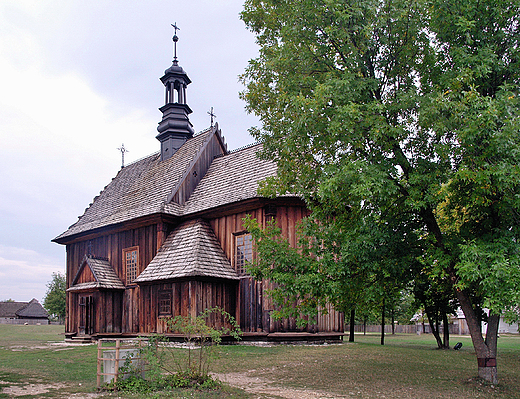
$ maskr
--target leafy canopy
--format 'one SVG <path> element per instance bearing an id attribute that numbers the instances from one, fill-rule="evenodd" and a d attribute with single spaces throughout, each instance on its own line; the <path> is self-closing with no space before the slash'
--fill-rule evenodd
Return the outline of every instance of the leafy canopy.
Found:
<path id="1" fill-rule="evenodd" d="M 520 219 L 520 184 L 519 31 L 520 1 L 421 0 L 365 1 L 310 0 L 247 0 L 241 18 L 256 35 L 261 55 L 251 62 L 242 78 L 247 87 L 242 94 L 249 110 L 260 116 L 262 128 L 251 129 L 253 136 L 264 143 L 263 157 L 277 161 L 280 173 L 264 185 L 263 192 L 272 195 L 290 192 L 302 196 L 312 212 L 313 223 L 308 223 L 303 232 L 316 238 L 323 250 L 313 246 L 315 260 L 319 262 L 309 273 L 330 288 L 339 284 L 335 277 L 351 278 L 359 267 L 365 272 L 360 286 L 371 287 L 370 282 L 378 275 L 395 282 L 410 278 L 421 264 L 442 279 L 448 278 L 457 291 L 497 313 L 520 304 Z M 329 266 L 325 252 L 338 264 L 336 274 L 320 273 Z M 264 272 L 290 286 L 293 280 L 263 268 Z M 323 290 L 328 299 L 334 297 L 329 291 Z"/>

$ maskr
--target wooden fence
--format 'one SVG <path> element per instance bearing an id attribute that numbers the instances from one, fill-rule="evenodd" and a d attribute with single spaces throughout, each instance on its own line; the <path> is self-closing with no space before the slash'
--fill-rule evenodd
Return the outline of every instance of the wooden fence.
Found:
<path id="1" fill-rule="evenodd" d="M 130 340 L 114 339 L 98 339 L 97 364 L 97 388 L 101 387 L 102 383 L 113 381 L 117 384 L 118 378 L 125 378 L 125 374 L 129 372 L 126 370 L 120 371 L 125 362 L 130 361 L 133 369 L 138 371 L 144 375 L 144 361 L 141 356 L 141 350 L 146 341 L 145 339 L 134 339 Z"/>
<path id="2" fill-rule="evenodd" d="M 365 332 L 368 333 L 381 333 L 381 325 L 355 325 L 354 332 L 361 333 Z M 402 333 L 415 334 L 418 327 L 414 325 L 395 325 L 395 333 Z M 385 325 L 385 333 L 390 334 L 392 333 L 392 325 Z M 345 332 L 351 331 L 349 325 L 345 322 Z"/>
<path id="3" fill-rule="evenodd" d="M 431 330 L 429 324 L 423 325 L 395 325 L 395 333 L 418 334 L 430 334 Z M 381 333 L 381 325 L 355 325 L 354 332 L 359 333 Z M 449 333 L 454 335 L 461 334 L 468 334 L 465 330 L 460 331 L 458 324 L 449 324 Z M 392 325 L 385 325 L 385 334 L 392 334 Z M 350 331 L 348 323 L 344 326 L 346 332 Z M 443 333 L 443 327 L 441 324 L 440 329 L 440 333 Z"/>

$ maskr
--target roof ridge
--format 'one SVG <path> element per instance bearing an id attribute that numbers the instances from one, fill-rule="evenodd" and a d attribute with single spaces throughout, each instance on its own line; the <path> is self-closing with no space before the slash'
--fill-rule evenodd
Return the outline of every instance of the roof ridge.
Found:
<path id="1" fill-rule="evenodd" d="M 160 151 L 156 151 L 152 153 L 144 156 L 143 156 L 140 158 L 129 163 L 125 166 L 123 167 L 127 167 L 139 162 L 154 155 L 159 155 L 160 153 Z M 191 137 L 194 138 L 206 132 L 212 128 L 210 127 L 196 133 Z"/>
<path id="2" fill-rule="evenodd" d="M 236 153 L 250 148 L 258 145 L 262 143 L 258 141 L 253 143 L 252 143 L 238 148 L 230 151 L 227 152 L 229 153 L 224 154 L 220 154 L 214 157 L 215 159 L 219 158 Z"/>
<path id="3" fill-rule="evenodd" d="M 129 163 L 122 168 L 119 170 L 121 170 L 137 163 L 142 161 L 155 155 L 159 155 L 160 151 L 156 151 L 152 153 L 147 155 L 143 156 L 140 158 Z"/>

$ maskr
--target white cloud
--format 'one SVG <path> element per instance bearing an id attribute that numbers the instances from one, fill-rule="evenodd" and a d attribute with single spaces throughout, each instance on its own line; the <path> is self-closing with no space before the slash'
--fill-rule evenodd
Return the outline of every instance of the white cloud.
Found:
<path id="1" fill-rule="evenodd" d="M 172 60 L 171 23 L 177 22 L 182 29 L 179 53 L 181 64 L 193 81 L 188 90 L 189 105 L 194 111 L 190 118 L 197 132 L 209 126 L 208 109 L 215 107 L 218 122 L 232 149 L 251 142 L 246 129 L 257 122 L 244 114 L 242 102 L 238 98 L 237 76 L 255 53 L 253 39 L 238 18 L 242 0 L 196 0 L 184 3 L 168 0 L 109 2 L 101 1 L 85 2 L 77 0 L 1 0 L 0 6 L 0 246 L 0 299 L 11 297 L 18 300 L 41 299 L 53 270 L 65 267 L 64 248 L 49 241 L 72 224 L 104 186 L 115 176 L 120 166 L 121 156 L 117 149 L 122 143 L 131 151 L 124 156 L 127 163 L 157 151 L 156 128 L 161 116 L 157 109 L 163 102 L 163 88 L 159 78 Z M 32 249 L 23 253 L 22 246 Z"/>
<path id="2" fill-rule="evenodd" d="M 63 259 L 54 259 L 38 252 L 21 248 L 4 246 L 0 245 L 0 300 L 11 299 L 18 301 L 28 301 L 35 297 L 42 302 L 46 292 L 46 283 L 51 280 L 53 272 L 59 272 L 64 273 L 65 269 Z"/>

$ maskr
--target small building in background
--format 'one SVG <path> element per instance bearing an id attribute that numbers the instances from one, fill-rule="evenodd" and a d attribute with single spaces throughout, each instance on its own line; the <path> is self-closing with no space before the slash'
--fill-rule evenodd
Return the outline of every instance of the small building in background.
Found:
<path id="1" fill-rule="evenodd" d="M 38 301 L 39 300 L 33 298 L 30 302 L 0 302 L 0 324 L 28 324 L 32 325 L 41 324 L 49 324 L 49 314 Z"/>

